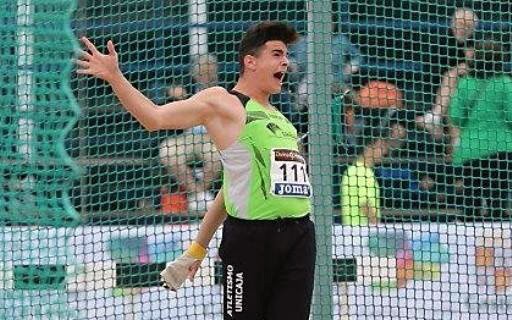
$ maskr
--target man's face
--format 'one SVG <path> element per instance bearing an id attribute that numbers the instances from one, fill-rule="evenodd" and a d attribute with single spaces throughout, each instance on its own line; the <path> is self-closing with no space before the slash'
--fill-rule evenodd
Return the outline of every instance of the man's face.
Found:
<path id="1" fill-rule="evenodd" d="M 263 90 L 272 94 L 278 93 L 281 91 L 282 83 L 288 67 L 289 63 L 287 55 L 287 46 L 281 41 L 268 41 L 259 51 L 256 55 L 251 58 L 252 62 L 247 67 L 251 70 L 246 70 L 246 72 L 252 72 L 257 84 Z"/>

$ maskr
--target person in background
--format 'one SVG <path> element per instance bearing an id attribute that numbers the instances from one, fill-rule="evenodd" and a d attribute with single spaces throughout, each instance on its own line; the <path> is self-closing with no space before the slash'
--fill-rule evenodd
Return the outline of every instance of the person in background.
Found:
<path id="1" fill-rule="evenodd" d="M 400 209 L 417 209 L 428 208 L 437 210 L 442 209 L 455 209 L 461 206 L 461 192 L 462 185 L 460 168 L 452 166 L 447 163 L 438 163 L 413 159 L 415 160 L 397 163 L 391 163 L 379 166 L 375 171 L 379 184 L 382 190 L 381 196 L 382 200 L 382 205 L 387 208 Z"/>
<path id="2" fill-rule="evenodd" d="M 331 66 L 333 75 L 332 94 L 338 94 L 344 92 L 347 87 L 351 87 L 351 81 L 352 75 L 358 72 L 360 68 L 362 58 L 358 48 L 351 42 L 347 35 L 340 33 L 332 36 L 332 41 L 331 45 L 332 51 L 332 62 Z M 297 89 L 298 101 L 299 106 L 307 106 L 308 86 L 311 82 L 307 76 L 308 55 L 307 48 L 307 37 L 302 36 L 297 44 L 292 47 L 290 53 L 292 64 L 296 70 L 295 75 L 298 85 Z"/>
<path id="3" fill-rule="evenodd" d="M 431 76 L 431 80 L 437 89 L 434 100 L 432 110 L 416 118 L 418 127 L 423 128 L 430 132 L 436 140 L 441 140 L 444 136 L 445 129 L 443 124 L 447 124 L 446 118 L 451 97 L 453 96 L 459 78 L 467 74 L 468 70 L 467 60 L 472 58 L 474 51 L 473 47 L 474 43 L 475 31 L 478 26 L 479 20 L 478 16 L 472 9 L 466 8 L 458 8 L 454 13 L 450 24 L 449 35 L 445 38 L 447 42 L 431 46 L 427 52 L 431 55 L 428 65 L 431 69 L 427 70 Z M 449 126 L 447 127 L 449 142 L 448 155 L 452 152 L 453 148 L 458 142 L 459 134 L 456 128 Z M 437 75 L 441 75 L 440 81 Z"/>
<path id="4" fill-rule="evenodd" d="M 212 185 L 222 170 L 219 154 L 203 126 L 196 126 L 183 132 L 182 134 L 165 139 L 160 146 L 160 161 L 176 179 L 182 192 L 186 195 L 189 211 L 204 211 L 214 201 L 214 195 L 211 190 Z M 218 84 L 217 59 L 212 55 L 202 55 L 193 59 L 192 76 L 194 81 L 191 85 L 192 94 Z M 182 100 L 188 97 L 187 91 L 183 86 L 171 85 L 167 91 L 172 100 Z M 192 164 L 199 162 L 202 166 L 202 170 L 194 168 Z"/>
<path id="5" fill-rule="evenodd" d="M 338 32 L 337 24 L 333 24 L 331 41 L 332 57 L 331 66 L 333 77 L 333 81 L 331 85 L 331 92 L 333 96 L 333 125 L 335 144 L 339 146 L 340 131 L 342 127 L 340 123 L 345 120 L 342 114 L 345 102 L 345 97 L 347 93 L 352 87 L 352 76 L 359 71 L 362 61 L 361 54 L 357 46 L 352 43 L 348 35 Z M 294 94 L 295 100 L 294 107 L 299 113 L 299 121 L 294 120 L 300 124 L 297 127 L 299 131 L 303 133 L 307 131 L 308 123 L 308 97 L 311 93 L 309 88 L 312 82 L 311 77 L 307 75 L 308 61 L 308 41 L 307 36 L 301 36 L 298 42 L 294 45 L 290 47 L 290 67 L 291 71 L 288 78 L 291 85 L 291 90 Z"/>
<path id="6" fill-rule="evenodd" d="M 475 217 L 487 214 L 495 218 L 503 218 L 508 215 L 509 193 L 511 189 L 512 155 L 512 77 L 504 72 L 504 65 L 509 62 L 509 47 L 503 44 L 503 40 L 489 35 L 475 43 L 474 57 L 468 61 L 468 74 L 459 79 L 455 93 L 450 102 L 449 111 L 450 122 L 460 131 L 460 142 L 454 150 L 453 159 L 454 165 L 463 165 L 464 203 L 464 209 L 466 216 Z"/>
<path id="7" fill-rule="evenodd" d="M 372 80 L 367 83 L 356 91 L 352 91 L 347 88 L 347 91 L 333 99 L 332 108 L 333 135 L 337 153 L 344 156 L 349 156 L 360 153 L 363 147 L 368 144 L 364 141 L 368 136 L 372 139 L 379 138 L 383 131 L 388 131 L 391 126 L 391 120 L 403 109 L 404 103 L 404 99 L 402 91 L 394 84 L 386 81 L 378 80 Z"/>
<path id="8" fill-rule="evenodd" d="M 188 97 L 188 93 L 184 86 L 175 84 L 171 84 L 167 89 L 166 91 L 166 95 L 167 97 L 170 102 L 175 101 L 184 100 Z"/>
<path id="9" fill-rule="evenodd" d="M 375 174 L 375 167 L 379 165 L 391 149 L 399 147 L 405 134 L 402 127 L 393 125 L 387 138 L 379 138 L 368 143 L 360 155 L 353 164 L 349 165 L 342 177 L 341 190 L 341 207 L 342 223 L 348 225 L 356 226 L 361 225 L 374 225 L 378 223 L 381 215 L 381 190 Z"/>

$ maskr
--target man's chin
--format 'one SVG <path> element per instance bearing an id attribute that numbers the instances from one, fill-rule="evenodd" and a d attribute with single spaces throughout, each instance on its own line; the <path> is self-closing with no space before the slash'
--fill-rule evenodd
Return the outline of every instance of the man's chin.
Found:
<path id="1" fill-rule="evenodd" d="M 277 94 L 281 93 L 282 89 L 282 85 L 281 85 L 274 87 L 270 90 L 271 94 Z"/>

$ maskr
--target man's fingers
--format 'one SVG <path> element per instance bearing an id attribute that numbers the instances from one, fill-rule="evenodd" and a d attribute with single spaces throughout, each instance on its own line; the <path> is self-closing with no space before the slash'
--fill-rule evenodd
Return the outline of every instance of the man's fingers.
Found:
<path id="1" fill-rule="evenodd" d="M 76 72 L 78 74 L 88 75 L 92 75 L 93 73 L 88 69 L 77 69 Z"/>
<path id="2" fill-rule="evenodd" d="M 117 51 L 116 53 L 115 47 L 112 41 L 110 39 L 107 43 L 107 47 L 109 54 L 113 56 L 117 56 Z"/>
<path id="3" fill-rule="evenodd" d="M 191 282 L 192 281 L 200 267 L 201 263 L 201 261 L 196 261 L 189 267 L 188 272 L 188 278 Z"/>
<path id="4" fill-rule="evenodd" d="M 76 63 L 81 67 L 85 69 L 89 68 L 90 64 L 88 61 L 80 60 L 76 60 Z"/>
<path id="5" fill-rule="evenodd" d="M 92 54 L 100 54 L 100 53 L 91 41 L 89 41 L 86 37 L 82 37 L 81 39 L 82 41 Z"/>
<path id="6" fill-rule="evenodd" d="M 92 57 L 92 55 L 86 51 L 82 50 L 78 50 L 77 53 L 78 56 L 87 60 L 90 60 Z"/>
<path id="7" fill-rule="evenodd" d="M 196 267 L 195 269 L 189 270 L 188 278 L 191 282 L 192 281 L 196 274 L 198 270 Z"/>
<path id="8" fill-rule="evenodd" d="M 176 289 L 171 287 L 164 281 L 162 281 L 161 285 L 166 289 L 170 290 L 174 292 L 178 291 Z"/>

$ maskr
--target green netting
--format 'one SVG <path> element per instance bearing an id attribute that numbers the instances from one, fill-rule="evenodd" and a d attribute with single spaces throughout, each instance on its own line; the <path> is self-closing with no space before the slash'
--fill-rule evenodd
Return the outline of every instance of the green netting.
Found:
<path id="1" fill-rule="evenodd" d="M 1 161 L 0 304 L 0 319 L 222 319 L 221 266 L 217 251 L 222 235 L 216 234 L 199 275 L 176 293 L 159 287 L 159 273 L 167 262 L 180 255 L 194 237 L 206 205 L 221 186 L 218 156 L 201 130 L 148 132 L 121 106 L 106 83 L 90 77 L 78 77 L 70 70 L 76 37 L 87 36 L 103 52 L 109 39 L 115 43 L 124 75 L 158 105 L 181 99 L 214 84 L 231 88 L 238 78 L 237 45 L 248 26 L 262 20 L 284 20 L 294 26 L 302 37 L 289 51 L 290 67 L 282 93 L 272 97 L 273 103 L 297 128 L 310 165 L 318 253 L 312 319 L 507 319 L 512 317 L 512 227 L 510 223 L 510 193 L 512 141 L 512 89 L 510 55 L 511 9 L 509 1 L 346 0 L 284 1 L 172 0 L 93 0 L 81 1 L 19 0 L 0 3 L 0 97 Z M 75 109 L 74 101 L 78 101 L 80 115 Z"/>
<path id="2" fill-rule="evenodd" d="M 50 225 L 66 225 L 76 223 L 79 217 L 70 202 L 69 193 L 73 181 L 77 176 L 76 169 L 71 159 L 67 156 L 64 146 L 64 139 L 77 117 L 78 109 L 74 103 L 69 87 L 69 68 L 73 45 L 69 27 L 68 4 L 61 1 L 13 1 L 2 4 L 0 8 L 2 43 L 0 47 L 2 80 L 0 82 L 2 108 L 0 121 L 2 130 L 1 177 L 2 193 L 0 209 L 0 223 L 20 223 Z"/>

